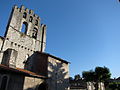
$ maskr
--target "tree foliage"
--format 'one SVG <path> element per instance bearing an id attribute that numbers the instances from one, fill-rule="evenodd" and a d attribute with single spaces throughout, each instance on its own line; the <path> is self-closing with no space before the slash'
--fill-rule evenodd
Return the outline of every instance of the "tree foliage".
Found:
<path id="1" fill-rule="evenodd" d="M 83 78 L 87 81 L 91 81 L 100 82 L 104 82 L 110 79 L 111 75 L 110 70 L 106 67 L 96 67 L 94 71 L 93 70 L 87 71 L 83 71 L 82 74 Z"/>
<path id="2" fill-rule="evenodd" d="M 96 81 L 99 82 L 105 82 L 109 80 L 111 76 L 110 70 L 106 67 L 97 67 L 95 68 L 95 72 L 96 76 L 95 74 L 96 78 Z"/>
<path id="3" fill-rule="evenodd" d="M 106 84 L 104 85 L 108 85 L 108 80 L 110 79 L 111 75 L 110 70 L 106 67 L 96 67 L 94 71 L 92 70 L 88 71 L 84 71 L 83 70 L 82 75 L 86 82 L 95 82 L 95 86 L 97 89 L 96 90 L 98 89 L 98 83 L 102 82 Z"/>
<path id="4" fill-rule="evenodd" d="M 82 74 L 82 75 L 86 82 L 87 80 L 87 82 L 92 81 L 90 82 L 94 81 L 95 74 L 96 73 L 92 70 L 88 71 L 84 71 Z"/>
<path id="5" fill-rule="evenodd" d="M 78 74 L 74 76 L 75 81 L 76 80 L 80 80 L 81 78 L 79 74 Z"/>

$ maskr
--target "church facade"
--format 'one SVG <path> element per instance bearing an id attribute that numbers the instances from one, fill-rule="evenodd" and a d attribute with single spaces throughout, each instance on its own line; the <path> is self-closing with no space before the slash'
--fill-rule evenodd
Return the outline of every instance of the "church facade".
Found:
<path id="1" fill-rule="evenodd" d="M 0 37 L 0 90 L 68 90 L 69 84 L 69 62 L 67 62 L 67 61 L 52 55 L 45 52 L 46 42 L 46 25 L 40 24 L 40 17 L 33 12 L 33 11 L 28 9 L 23 6 L 19 8 L 18 6 L 14 6 L 11 13 L 4 37 Z"/>

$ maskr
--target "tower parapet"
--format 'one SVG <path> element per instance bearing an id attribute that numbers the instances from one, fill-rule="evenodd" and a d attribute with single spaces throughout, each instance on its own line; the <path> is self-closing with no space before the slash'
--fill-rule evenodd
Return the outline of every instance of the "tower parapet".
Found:
<path id="1" fill-rule="evenodd" d="M 40 30 L 40 17 L 38 15 L 34 14 L 34 11 L 32 10 L 28 10 L 30 9 L 23 7 L 25 6 L 21 6 L 21 8 L 17 8 L 19 7 L 15 5 L 12 11 L 12 13 L 11 17 L 9 21 L 8 27 L 11 27 L 15 29 L 16 30 L 21 32 L 22 26 L 24 24 L 26 28 L 24 32 L 22 33 L 26 33 L 24 34 L 31 36 L 29 37 L 34 37 L 35 39 L 40 40 L 40 37 L 37 37 L 37 31 L 39 34 Z M 34 30 L 36 30 L 36 36 L 32 36 L 35 35 L 34 32 L 35 34 Z"/>
<path id="2" fill-rule="evenodd" d="M 24 64 L 23 63 L 25 59 L 26 61 L 26 57 L 28 57 L 34 53 L 36 51 L 44 52 L 45 51 L 46 43 L 46 25 L 41 25 L 40 22 L 40 17 L 34 13 L 34 11 L 24 7 L 24 6 L 19 7 L 15 5 L 12 10 L 11 14 L 7 27 L 6 32 L 4 37 L 6 38 L 4 42 L 4 44 L 2 48 L 2 51 L 6 51 L 9 47 L 10 48 L 16 51 L 17 52 L 18 52 L 17 60 L 18 59 L 17 61 L 16 59 L 16 65 L 19 67 L 24 68 Z"/>

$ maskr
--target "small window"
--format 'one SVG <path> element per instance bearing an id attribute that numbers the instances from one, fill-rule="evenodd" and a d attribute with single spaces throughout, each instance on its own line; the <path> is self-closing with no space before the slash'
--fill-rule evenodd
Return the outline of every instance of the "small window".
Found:
<path id="1" fill-rule="evenodd" d="M 34 17 L 30 16 L 29 21 L 32 22 L 33 18 Z"/>
<path id="2" fill-rule="evenodd" d="M 38 24 L 38 20 L 36 20 L 35 23 L 36 27 Z"/>
<path id="3" fill-rule="evenodd" d="M 29 25 L 25 22 L 24 21 L 22 27 L 21 32 L 26 34 L 28 26 Z"/>
<path id="4" fill-rule="evenodd" d="M 28 53 L 25 57 L 25 59 L 23 63 L 26 64 L 28 60 L 29 56 L 29 55 Z"/>
<path id="5" fill-rule="evenodd" d="M 23 14 L 23 18 L 26 18 L 27 17 L 27 13 L 25 11 Z"/>
<path id="6" fill-rule="evenodd" d="M 36 39 L 37 37 L 37 30 L 38 32 L 37 28 L 34 28 L 33 30 L 32 37 Z"/>
<path id="7" fill-rule="evenodd" d="M 0 90 L 6 90 L 6 89 L 8 78 L 7 76 L 3 76 L 1 82 Z"/>

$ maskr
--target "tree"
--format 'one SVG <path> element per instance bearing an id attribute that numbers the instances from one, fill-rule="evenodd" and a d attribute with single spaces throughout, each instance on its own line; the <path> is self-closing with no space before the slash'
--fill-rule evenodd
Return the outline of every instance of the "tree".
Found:
<path id="1" fill-rule="evenodd" d="M 74 80 L 80 80 L 81 78 L 79 74 L 78 74 L 74 76 Z"/>
<path id="2" fill-rule="evenodd" d="M 92 70 L 88 71 L 83 71 L 82 76 L 85 80 L 87 82 L 94 82 L 95 72 Z"/>
<path id="3" fill-rule="evenodd" d="M 95 86 L 96 90 L 98 90 L 98 84 L 102 82 L 104 83 L 109 83 L 107 81 L 109 80 L 111 75 L 110 70 L 106 67 L 96 67 L 94 71 L 92 70 L 88 71 L 84 71 L 82 74 L 83 78 L 87 81 L 85 82 L 95 82 Z M 106 85 L 107 85 L 108 84 L 106 84 Z"/>
<path id="4" fill-rule="evenodd" d="M 92 84 L 91 88 L 94 88 L 93 84 L 94 85 L 94 81 L 95 80 L 94 77 L 95 77 L 95 72 L 93 70 L 90 70 L 90 71 L 85 71 L 82 73 L 82 75 L 85 81 L 88 82 L 88 84 L 90 84 L 91 85 Z M 90 83 L 91 83 L 91 84 Z"/>
<path id="5" fill-rule="evenodd" d="M 111 74 L 109 69 L 106 67 L 96 67 L 95 70 L 97 81 L 102 82 L 104 82 L 110 79 Z"/>
<path id="6" fill-rule="evenodd" d="M 96 88 L 98 88 L 98 83 L 102 82 L 105 83 L 105 88 L 107 84 L 108 86 L 108 80 L 110 79 L 111 75 L 110 71 L 107 67 L 103 66 L 105 67 L 96 67 L 95 70 L 95 77 L 96 81 L 95 79 L 97 86 L 96 84 Z"/>
<path id="7" fill-rule="evenodd" d="M 74 79 L 71 77 L 69 77 L 69 81 L 72 81 Z"/>

